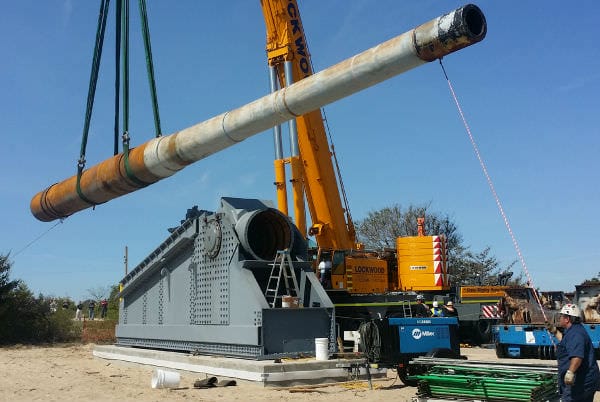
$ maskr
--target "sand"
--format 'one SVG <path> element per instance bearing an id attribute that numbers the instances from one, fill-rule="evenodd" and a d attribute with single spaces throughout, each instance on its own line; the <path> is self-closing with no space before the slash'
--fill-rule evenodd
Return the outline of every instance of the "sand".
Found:
<path id="1" fill-rule="evenodd" d="M 92 356 L 93 344 L 46 347 L 17 346 L 0 349 L 0 401 L 161 401 L 167 399 L 171 401 L 187 400 L 202 401 L 308 401 L 312 402 L 321 401 L 410 401 L 416 395 L 416 388 L 404 386 L 393 371 L 389 371 L 388 378 L 373 382 L 374 389 L 370 390 L 366 381 L 332 385 L 284 388 L 265 388 L 250 382 L 238 381 L 236 386 L 196 389 L 192 386 L 196 379 L 205 378 L 204 374 L 181 372 L 180 389 L 152 389 L 151 382 L 153 367 L 103 360 Z M 484 360 L 498 360 L 493 349 L 470 348 L 461 350 L 469 359 Z M 542 363 L 538 360 L 518 360 L 519 363 L 527 362 Z M 600 402 L 600 394 L 593 401 Z"/>

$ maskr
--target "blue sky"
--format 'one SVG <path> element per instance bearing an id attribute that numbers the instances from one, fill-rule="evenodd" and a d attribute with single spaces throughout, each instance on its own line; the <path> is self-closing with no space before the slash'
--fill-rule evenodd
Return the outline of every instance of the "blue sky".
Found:
<path id="1" fill-rule="evenodd" d="M 29 202 L 35 193 L 76 173 L 99 1 L 18 1 L 5 6 L 0 17 L 0 120 L 4 132 L 0 156 L 1 208 L 0 253 L 12 252 L 12 277 L 23 279 L 34 292 L 79 299 L 88 296 L 87 290 L 118 283 L 124 273 L 124 248 L 128 246 L 130 270 L 169 235 L 166 228 L 176 226 L 191 206 L 214 210 L 221 195 L 274 200 L 272 132 L 265 132 L 195 164 L 157 184 L 70 217 L 61 224 L 38 222 L 29 212 Z M 598 238 L 600 190 L 596 159 L 600 151 L 600 26 L 597 22 L 600 4 L 584 0 L 574 6 L 561 2 L 479 1 L 489 25 L 485 41 L 444 58 L 444 63 L 510 222 L 536 288 L 573 291 L 574 285 L 600 272 Z M 370 211 L 393 205 L 426 204 L 455 220 L 467 245 L 477 252 L 488 245 L 503 264 L 516 260 L 517 254 L 471 146 L 438 63 L 433 62 L 330 105 L 325 109 L 340 163 L 353 218 L 360 220 Z M 210 1 L 148 1 L 148 11 L 163 132 L 172 133 L 261 97 L 269 91 L 265 58 L 265 30 L 259 1 L 214 2 Z M 300 8 L 315 70 L 321 70 L 464 4 L 454 1 L 303 1 Z M 88 168 L 112 155 L 114 70 L 114 3 L 109 22 L 87 152 Z M 131 5 L 131 95 L 130 130 L 134 146 L 153 138 L 154 132 L 136 1 Z"/>

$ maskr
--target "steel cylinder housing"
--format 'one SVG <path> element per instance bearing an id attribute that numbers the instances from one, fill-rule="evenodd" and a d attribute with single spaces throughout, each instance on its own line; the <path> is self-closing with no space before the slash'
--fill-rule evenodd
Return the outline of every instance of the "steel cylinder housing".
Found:
<path id="1" fill-rule="evenodd" d="M 291 249 L 294 242 L 294 232 L 289 218 L 277 210 L 269 207 L 268 209 L 256 210 L 248 212 L 241 216 L 237 222 L 235 228 L 244 251 L 250 254 L 254 259 L 261 260 L 274 260 L 278 250 Z"/>

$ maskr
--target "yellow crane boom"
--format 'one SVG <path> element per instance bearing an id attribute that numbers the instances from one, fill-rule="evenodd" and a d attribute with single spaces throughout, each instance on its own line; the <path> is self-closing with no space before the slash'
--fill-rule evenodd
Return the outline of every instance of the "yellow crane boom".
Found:
<path id="1" fill-rule="evenodd" d="M 348 213 L 348 206 L 343 204 L 340 194 L 321 110 L 318 109 L 294 118 L 298 135 L 291 138 L 291 157 L 284 160 L 278 155 L 275 162 L 278 206 L 283 213 L 287 213 L 287 201 L 285 183 L 280 179 L 286 177 L 282 170 L 286 162 L 291 165 L 295 219 L 301 233 L 305 234 L 304 191 L 312 222 L 308 232 L 315 237 L 320 248 L 341 250 L 354 248 L 356 241 L 355 228 Z M 284 87 L 312 75 L 312 64 L 297 3 L 295 0 L 261 0 L 267 34 L 267 43 L 266 48 L 269 67 L 273 69 L 278 81 L 279 87 Z M 293 149 L 297 145 L 299 154 Z"/>

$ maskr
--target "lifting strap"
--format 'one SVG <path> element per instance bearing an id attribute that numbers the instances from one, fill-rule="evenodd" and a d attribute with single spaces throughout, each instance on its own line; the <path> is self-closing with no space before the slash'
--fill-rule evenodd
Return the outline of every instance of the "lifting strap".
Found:
<path id="1" fill-rule="evenodd" d="M 122 39 L 121 44 L 123 56 L 122 64 L 123 84 L 123 131 L 122 138 L 124 162 L 125 171 L 128 178 L 138 185 L 145 187 L 150 184 L 135 176 L 129 164 L 129 146 L 130 142 L 129 127 L 129 0 L 117 0 L 121 5 L 121 19 Z M 148 25 L 145 0 L 139 0 L 140 13 L 146 56 L 146 62 L 151 93 L 155 125 L 156 137 L 161 136 L 160 121 L 156 91 Z M 116 92 L 116 99 L 118 96 L 118 92 Z M 116 128 L 115 133 L 117 132 L 118 128 Z"/>
<path id="2" fill-rule="evenodd" d="M 115 99 L 114 126 L 114 155 L 117 155 L 119 151 L 119 133 L 120 101 L 119 92 L 120 94 L 120 79 L 121 41 L 121 26 L 122 0 L 117 0 L 117 4 L 115 8 L 115 17 L 116 22 L 115 35 Z"/>
<path id="3" fill-rule="evenodd" d="M 85 197 L 81 190 L 80 183 L 81 176 L 86 163 L 85 158 L 88 134 L 91 118 L 100 63 L 107 17 L 110 0 L 102 0 L 100 7 L 93 59 L 88 92 L 85 119 L 80 152 L 80 157 L 77 164 L 77 174 L 76 189 L 79 196 L 83 201 L 93 205 L 98 204 Z"/>
<path id="4" fill-rule="evenodd" d="M 142 28 L 142 32 L 145 50 L 147 71 L 151 95 L 152 102 L 156 137 L 160 137 L 162 134 L 156 89 L 152 54 L 148 21 L 146 9 L 146 0 L 139 0 L 139 5 Z"/>
<path id="5" fill-rule="evenodd" d="M 149 184 L 136 177 L 129 164 L 129 76 L 129 0 L 117 0 L 115 15 L 116 15 L 115 76 L 115 108 L 114 131 L 114 155 L 118 154 L 119 123 L 121 72 L 123 77 L 123 133 L 122 138 L 124 163 L 125 171 L 129 179 L 141 186 L 145 186 Z M 107 18 L 110 0 L 102 0 L 98 20 L 98 24 L 87 101 L 86 113 L 80 153 L 78 163 L 76 189 L 79 196 L 82 200 L 92 205 L 99 204 L 86 198 L 82 192 L 80 184 L 81 176 L 85 168 L 85 156 L 88 136 L 102 51 Z M 148 21 L 145 0 L 139 0 L 139 5 L 146 58 L 146 63 L 153 109 L 156 137 L 162 136 L 152 56 Z"/>

